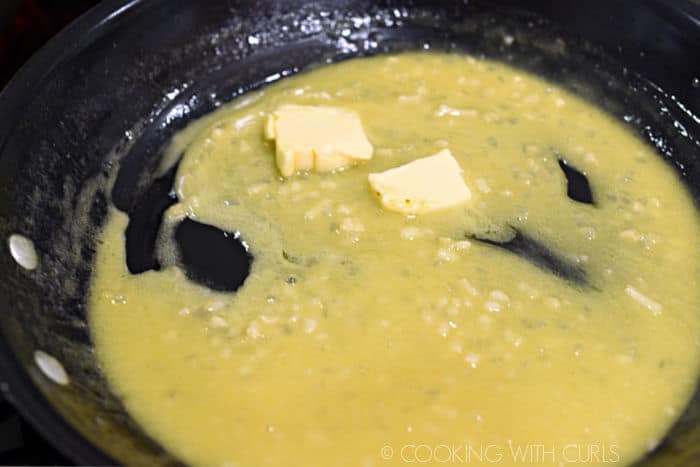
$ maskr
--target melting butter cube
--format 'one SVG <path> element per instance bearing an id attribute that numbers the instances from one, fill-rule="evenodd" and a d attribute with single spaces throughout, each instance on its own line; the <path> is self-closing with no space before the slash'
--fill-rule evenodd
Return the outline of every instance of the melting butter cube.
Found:
<path id="1" fill-rule="evenodd" d="M 341 168 L 347 168 L 358 162 L 372 159 L 373 147 L 365 135 L 359 116 L 353 111 L 334 107 L 320 106 L 283 105 L 268 115 L 264 131 L 266 139 L 275 140 L 276 148 L 276 163 L 282 176 L 289 176 L 300 170 L 315 170 L 321 172 L 326 172 Z"/>
<path id="2" fill-rule="evenodd" d="M 368 178 L 371 189 L 377 194 L 384 208 L 393 211 L 409 214 L 424 213 L 461 204 L 471 199 L 471 192 L 462 177 L 462 169 L 452 155 L 448 148 L 434 155 L 416 160 L 401 166 L 379 173 L 370 174 Z"/>

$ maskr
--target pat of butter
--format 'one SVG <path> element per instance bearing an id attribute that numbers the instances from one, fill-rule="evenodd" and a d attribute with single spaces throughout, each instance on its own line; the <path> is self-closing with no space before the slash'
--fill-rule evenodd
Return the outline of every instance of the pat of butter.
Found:
<path id="1" fill-rule="evenodd" d="M 276 160 L 279 171 L 284 176 L 289 176 L 300 170 L 315 170 L 319 172 L 325 172 L 352 166 L 357 162 L 372 159 L 373 147 L 365 135 L 360 118 L 355 112 L 341 108 L 320 106 L 283 105 L 268 115 L 264 130 L 266 139 L 276 140 Z"/>
<path id="2" fill-rule="evenodd" d="M 416 160 L 401 166 L 379 173 L 370 174 L 368 178 L 371 188 L 378 196 L 384 208 L 393 211 L 409 214 L 419 214 L 458 205 L 471 200 L 471 192 L 461 176 L 462 169 L 449 150 L 445 149 L 434 155 Z"/>

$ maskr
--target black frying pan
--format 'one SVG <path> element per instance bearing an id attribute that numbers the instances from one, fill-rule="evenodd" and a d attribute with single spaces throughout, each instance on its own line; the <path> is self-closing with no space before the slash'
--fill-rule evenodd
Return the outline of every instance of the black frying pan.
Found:
<path id="1" fill-rule="evenodd" d="M 155 167 L 164 144 L 173 133 L 220 104 L 268 81 L 329 61 L 356 56 L 428 47 L 438 50 L 463 51 L 507 62 L 544 76 L 592 100 L 652 144 L 685 181 L 696 202 L 700 199 L 700 119 L 700 6 L 693 0 L 628 0 L 475 1 L 383 0 L 271 1 L 233 0 L 216 2 L 114 0 L 103 2 L 54 38 L 14 78 L 0 96 L 0 266 L 0 367 L 1 389 L 42 433 L 78 463 L 175 464 L 179 463 L 139 429 L 107 387 L 96 362 L 86 321 L 86 298 L 96 234 L 111 203 L 126 211 L 138 209 L 153 184 Z M 649 465 L 700 465 L 700 397 L 696 396 L 682 417 L 662 444 L 643 462 Z M 17 232 L 33 239 L 40 257 L 40 266 L 31 273 L 17 266 L 8 251 L 7 238 Z M 41 373 L 33 360 L 37 349 L 53 355 L 63 364 L 72 382 L 67 386 L 56 385 Z M 509 46 L 504 35 L 515 38 Z M 110 183 L 119 167 L 115 185 Z"/>

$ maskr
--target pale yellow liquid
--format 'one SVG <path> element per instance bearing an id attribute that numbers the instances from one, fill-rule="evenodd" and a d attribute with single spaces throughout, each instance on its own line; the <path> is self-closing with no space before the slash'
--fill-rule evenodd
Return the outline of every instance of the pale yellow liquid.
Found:
<path id="1" fill-rule="evenodd" d="M 698 369 L 700 322 L 697 278 L 699 225 L 694 206 L 672 171 L 630 132 L 586 102 L 545 81 L 505 66 L 462 56 L 409 54 L 348 61 L 290 78 L 228 105 L 177 140 L 180 147 L 190 141 L 178 172 L 179 203 L 167 212 L 166 227 L 186 215 L 243 235 L 255 257 L 250 277 L 236 294 L 216 293 L 188 281 L 176 266 L 135 276 L 126 272 L 124 248 L 125 215 L 114 211 L 104 231 L 91 288 L 91 326 L 104 372 L 132 415 L 162 445 L 189 464 L 217 466 L 374 466 L 416 464 L 510 465 L 629 464 L 654 446 L 682 411 L 694 388 Z M 265 115 L 284 103 L 332 105 L 357 110 L 376 153 L 370 162 L 339 173 L 278 177 L 272 147 L 261 135 Z M 369 190 L 366 176 L 434 153 L 447 146 L 461 165 L 474 199 L 465 206 L 414 217 L 384 211 Z M 467 236 L 509 223 L 586 269 L 590 286 L 575 286 L 508 252 L 475 241 L 458 243 Z M 566 196 L 566 182 L 551 147 L 588 175 L 598 206 L 576 203 Z"/>

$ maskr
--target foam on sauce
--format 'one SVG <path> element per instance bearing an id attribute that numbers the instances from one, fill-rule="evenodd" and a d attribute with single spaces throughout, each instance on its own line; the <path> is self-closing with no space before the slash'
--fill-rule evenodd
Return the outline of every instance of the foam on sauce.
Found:
<path id="1" fill-rule="evenodd" d="M 175 188 L 180 201 L 166 211 L 163 232 L 168 233 L 184 216 L 243 236 L 254 259 L 249 277 L 236 293 L 219 293 L 189 281 L 177 265 L 167 234 L 161 236 L 162 269 L 131 276 L 126 267 L 124 239 L 127 217 L 114 211 L 104 231 L 91 288 L 91 325 L 99 357 L 109 381 L 135 419 L 166 448 L 189 463 L 200 465 L 400 465 L 430 456 L 434 464 L 446 455 L 437 446 L 457 446 L 483 453 L 470 463 L 490 464 L 498 453 L 500 465 L 527 464 L 516 450 L 545 446 L 547 463 L 630 464 L 658 443 L 690 398 L 698 375 L 700 322 L 697 278 L 700 228 L 694 205 L 673 172 L 644 144 L 598 109 L 552 84 L 507 66 L 463 56 L 426 53 L 353 60 L 315 70 L 271 85 L 244 106 L 234 101 L 178 142 L 188 148 L 178 169 Z M 265 115 L 283 103 L 345 107 L 358 113 L 375 152 L 372 160 L 344 172 L 279 177 L 271 145 L 262 137 Z M 367 187 L 367 175 L 392 168 L 448 147 L 463 169 L 474 198 L 466 205 L 417 216 L 385 212 Z M 585 282 L 573 283 L 507 249 L 477 239 L 505 242 L 517 230 L 585 273 Z M 567 197 L 567 180 L 559 166 L 559 156 L 586 176 L 596 204 L 581 203 Z"/>

